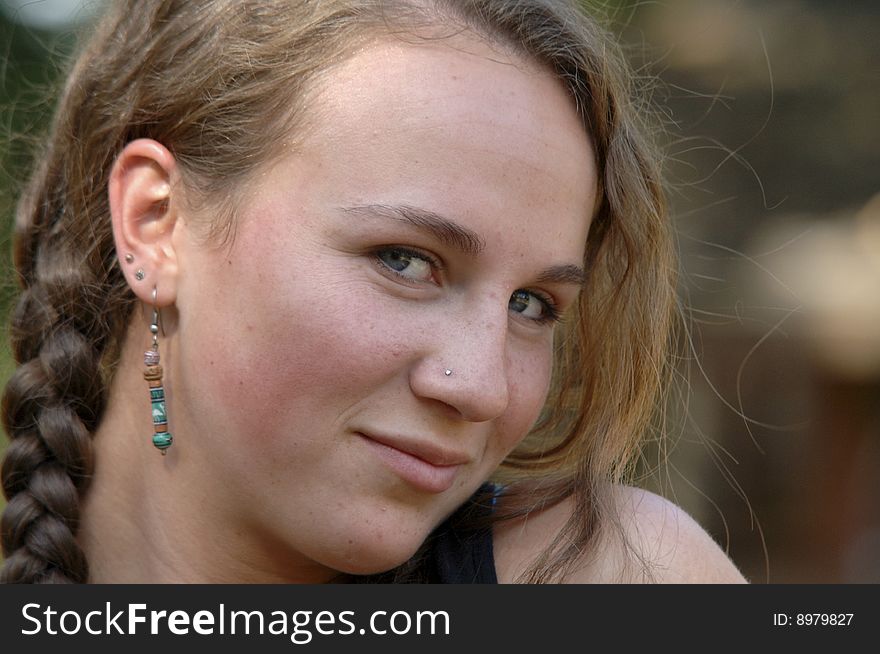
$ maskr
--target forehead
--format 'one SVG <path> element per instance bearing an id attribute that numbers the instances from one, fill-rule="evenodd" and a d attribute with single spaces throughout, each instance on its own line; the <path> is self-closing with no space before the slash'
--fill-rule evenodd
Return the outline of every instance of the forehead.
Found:
<path id="1" fill-rule="evenodd" d="M 313 102 L 313 128 L 302 144 L 301 153 L 319 161 L 322 174 L 338 180 L 330 192 L 347 196 L 338 202 L 410 204 L 465 220 L 487 238 L 542 234 L 556 258 L 580 261 L 597 188 L 593 148 L 570 95 L 560 80 L 542 67 L 494 50 L 477 38 L 461 36 L 436 42 L 405 43 L 393 40 L 374 42 L 331 70 L 320 82 Z"/>

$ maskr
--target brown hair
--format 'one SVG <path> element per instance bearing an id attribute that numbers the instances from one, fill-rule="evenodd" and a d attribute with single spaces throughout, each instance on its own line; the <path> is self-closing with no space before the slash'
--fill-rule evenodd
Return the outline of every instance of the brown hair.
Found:
<path id="1" fill-rule="evenodd" d="M 188 188 L 218 211 L 210 235 L 219 241 L 233 237 L 236 189 L 276 153 L 279 133 L 295 139 L 306 118 L 308 92 L 316 79 L 365 40 L 398 32 L 412 37 L 422 27 L 465 29 L 552 70 L 568 88 L 594 144 L 600 173 L 600 200 L 587 243 L 587 279 L 572 321 L 560 330 L 551 392 L 541 419 L 521 446 L 503 463 L 497 477 L 510 484 L 502 518 L 521 515 L 573 495 L 577 507 L 565 529 L 523 579 L 532 582 L 558 580 L 589 548 L 601 528 L 616 522 L 607 494 L 608 483 L 624 479 L 656 407 L 664 382 L 675 301 L 676 268 L 656 157 L 632 102 L 631 76 L 609 35 L 569 0 L 148 0 L 118 2 L 102 21 L 72 67 L 44 153 L 17 210 L 14 257 L 22 289 L 11 323 L 12 350 L 18 366 L 3 395 L 3 421 L 11 441 L 3 463 L 2 479 L 8 505 L 2 517 L 3 582 L 86 582 L 89 566 L 76 540 L 80 500 L 94 471 L 91 435 L 99 424 L 123 337 L 136 302 L 116 259 L 106 189 L 113 160 L 126 143 L 143 136 L 159 141 L 174 154 Z M 416 573 L 404 564 L 397 579 Z"/>

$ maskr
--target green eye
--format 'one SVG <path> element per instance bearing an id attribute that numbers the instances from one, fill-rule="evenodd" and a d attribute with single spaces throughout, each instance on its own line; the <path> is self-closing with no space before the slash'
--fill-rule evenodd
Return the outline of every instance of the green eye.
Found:
<path id="1" fill-rule="evenodd" d="M 413 281 L 432 281 L 434 264 L 428 257 L 413 251 L 402 248 L 387 248 L 376 252 L 376 257 L 379 262 L 395 274 Z"/>
<path id="2" fill-rule="evenodd" d="M 540 323 L 553 323 L 559 320 L 560 316 L 553 303 L 549 298 L 544 298 L 533 292 L 521 289 L 514 292 L 509 301 L 509 309 L 521 315 L 530 320 Z"/>

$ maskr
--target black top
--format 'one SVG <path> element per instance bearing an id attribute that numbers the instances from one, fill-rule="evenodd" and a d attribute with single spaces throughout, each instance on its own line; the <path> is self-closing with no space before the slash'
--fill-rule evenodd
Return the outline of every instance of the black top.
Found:
<path id="1" fill-rule="evenodd" d="M 499 490 L 488 483 L 480 488 L 472 498 L 454 514 L 436 529 L 429 540 L 430 545 L 425 571 L 430 583 L 471 584 L 497 584 L 491 526 L 488 522 Z M 486 524 L 472 529 L 464 530 L 459 525 L 464 518 L 470 522 L 483 520 Z"/>
<path id="2" fill-rule="evenodd" d="M 491 530 L 462 537 L 452 530 L 439 536 L 431 551 L 431 569 L 429 576 L 431 583 L 454 584 L 498 584 L 494 561 Z"/>

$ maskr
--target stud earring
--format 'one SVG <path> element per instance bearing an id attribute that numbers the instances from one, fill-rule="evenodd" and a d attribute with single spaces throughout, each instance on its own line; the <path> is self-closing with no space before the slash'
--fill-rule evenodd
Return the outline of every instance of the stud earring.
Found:
<path id="1" fill-rule="evenodd" d="M 152 439 L 153 444 L 164 456 L 168 448 L 172 445 L 173 437 L 167 430 L 167 418 L 164 389 L 162 384 L 163 372 L 160 362 L 160 357 L 158 349 L 159 311 L 156 305 L 157 291 L 155 286 L 152 293 L 153 299 L 153 311 L 150 329 L 153 340 L 151 348 L 144 353 L 144 363 L 146 367 L 144 377 L 149 386 L 154 432 Z"/>
<path id="2" fill-rule="evenodd" d="M 446 369 L 444 373 L 447 377 L 451 376 L 453 373 L 454 372 L 450 369 Z"/>
<path id="3" fill-rule="evenodd" d="M 135 278 L 139 281 L 143 280 L 145 276 L 143 269 L 138 269 L 135 274 Z"/>
<path id="4" fill-rule="evenodd" d="M 126 263 L 132 264 L 134 260 L 134 256 L 132 254 L 128 253 L 129 254 L 126 254 L 124 258 Z"/>

